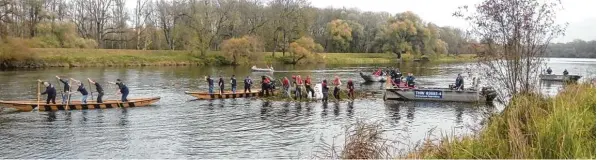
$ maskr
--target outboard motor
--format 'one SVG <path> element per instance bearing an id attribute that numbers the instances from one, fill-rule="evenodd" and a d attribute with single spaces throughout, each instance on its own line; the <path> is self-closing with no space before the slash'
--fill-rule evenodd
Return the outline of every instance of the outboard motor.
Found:
<path id="1" fill-rule="evenodd" d="M 497 92 L 492 88 L 494 87 L 482 87 L 481 92 L 481 94 L 485 96 L 486 100 L 486 102 L 490 102 L 494 100 L 497 96 Z"/>

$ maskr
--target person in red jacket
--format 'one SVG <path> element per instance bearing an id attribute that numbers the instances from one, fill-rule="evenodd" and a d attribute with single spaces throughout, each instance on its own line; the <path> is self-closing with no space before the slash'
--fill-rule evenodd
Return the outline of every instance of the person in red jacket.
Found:
<path id="1" fill-rule="evenodd" d="M 334 94 L 333 92 L 334 97 L 338 100 L 340 100 L 340 87 L 342 84 L 338 76 L 335 76 L 335 78 L 333 82 L 334 87 L 335 85 L 334 90 Z"/>
<path id="2" fill-rule="evenodd" d="M 311 97 L 315 97 L 314 90 L 311 86 L 311 77 L 308 75 L 305 81 L 306 94 L 307 93 L 308 95 L 310 91 L 311 93 Z"/>
<path id="3" fill-rule="evenodd" d="M 290 86 L 289 82 L 290 83 L 288 78 L 286 77 L 285 76 L 282 82 L 283 88 L 285 93 L 289 98 L 290 96 L 290 92 L 289 88 L 290 90 Z"/>

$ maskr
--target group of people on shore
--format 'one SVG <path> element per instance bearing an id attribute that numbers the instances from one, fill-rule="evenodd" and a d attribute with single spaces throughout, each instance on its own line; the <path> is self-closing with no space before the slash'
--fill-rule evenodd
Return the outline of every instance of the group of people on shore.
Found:
<path id="1" fill-rule="evenodd" d="M 87 99 L 90 92 L 88 92 L 85 86 L 81 81 L 72 78 L 68 79 L 66 78 L 62 78 L 59 76 L 55 76 L 63 86 L 62 94 L 62 104 L 66 104 L 71 102 L 71 95 L 78 92 L 82 95 L 81 104 L 87 104 Z M 47 81 L 42 81 L 38 79 L 38 82 L 44 85 L 46 88 L 44 92 L 39 93 L 39 95 L 47 95 L 46 104 L 56 104 L 55 100 L 57 95 L 57 92 L 55 87 L 51 82 Z M 118 86 L 118 90 L 117 94 L 121 94 L 121 101 L 124 102 L 128 101 L 127 98 L 129 91 L 128 87 L 119 79 L 115 82 L 107 82 Z M 92 79 L 88 78 L 90 85 L 95 85 L 96 93 L 97 91 L 97 96 L 96 103 L 103 103 L 104 90 L 100 84 Z M 74 93 L 72 89 L 73 84 L 77 86 L 76 90 Z"/>

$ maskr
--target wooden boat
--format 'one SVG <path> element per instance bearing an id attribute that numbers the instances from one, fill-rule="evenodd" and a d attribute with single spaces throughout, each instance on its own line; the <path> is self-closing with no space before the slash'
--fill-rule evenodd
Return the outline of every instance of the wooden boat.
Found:
<path id="1" fill-rule="evenodd" d="M 274 72 L 274 71 L 273 67 L 269 68 L 257 68 L 256 66 L 252 66 L 251 70 L 253 71 L 251 72 Z"/>
<path id="2" fill-rule="evenodd" d="M 244 93 L 244 91 L 238 91 L 235 93 L 230 92 L 232 91 L 227 91 L 222 94 L 216 91 L 215 93 L 211 94 L 207 92 L 197 92 L 185 91 L 185 94 L 187 94 L 195 97 L 201 100 L 218 99 L 240 98 L 254 97 L 258 97 L 261 96 L 260 93 L 261 90 L 253 90 L 250 92 Z"/>
<path id="3" fill-rule="evenodd" d="M 386 88 L 383 99 L 385 100 L 414 101 L 433 101 L 456 102 L 492 102 L 496 98 L 497 94 L 492 88 L 488 87 L 483 87 L 482 91 L 470 90 L 455 90 L 448 88 Z"/>
<path id="4" fill-rule="evenodd" d="M 540 74 L 540 79 L 546 81 L 563 81 L 561 82 L 568 80 L 573 81 L 575 82 L 579 80 L 582 76 L 576 75 L 566 75 L 568 76 L 563 75 L 547 74 Z"/>
<path id="5" fill-rule="evenodd" d="M 385 76 L 380 76 L 369 74 L 367 75 L 361 72 L 359 72 L 360 76 L 367 82 L 385 82 L 386 80 Z"/>
<path id="6" fill-rule="evenodd" d="M 68 106 L 68 110 L 79 110 L 94 109 L 117 108 L 140 107 L 147 106 L 160 100 L 160 97 L 153 97 L 149 98 L 137 98 L 129 99 L 129 101 L 123 103 L 117 100 L 107 100 L 102 103 L 97 103 L 94 101 L 90 101 L 89 100 L 87 104 L 83 104 L 79 101 L 71 101 Z M 27 101 L 0 101 L 0 105 L 10 108 L 14 108 L 20 111 L 25 111 L 23 112 L 31 111 L 38 107 L 38 102 L 34 100 Z M 58 103 L 56 104 L 45 104 L 45 101 L 40 101 L 39 111 L 52 111 L 65 110 L 67 105 Z"/>

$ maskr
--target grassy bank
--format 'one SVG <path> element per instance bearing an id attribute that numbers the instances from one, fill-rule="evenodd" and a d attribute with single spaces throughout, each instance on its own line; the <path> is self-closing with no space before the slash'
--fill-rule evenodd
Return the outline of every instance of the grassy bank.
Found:
<path id="1" fill-rule="evenodd" d="M 204 56 L 189 51 L 155 50 L 128 50 L 106 49 L 78 49 L 56 48 L 32 48 L 27 50 L 27 55 L 32 58 L 9 58 L 12 57 L 21 57 L 21 53 L 12 52 L 3 56 L 6 61 L 12 63 L 4 67 L 26 68 L 33 67 L 79 67 L 102 66 L 185 66 L 189 65 L 193 66 L 208 65 L 226 65 L 231 63 L 217 51 L 210 51 Z M 327 64 L 371 64 L 394 63 L 398 62 L 394 55 L 387 53 L 321 53 L 322 61 Z M 473 55 L 461 55 L 457 56 L 438 55 L 429 58 L 433 62 L 457 62 L 470 61 L 474 60 Z M 253 53 L 255 58 L 250 61 L 255 64 L 264 64 L 281 63 L 278 59 L 274 58 L 270 52 Z M 410 54 L 402 54 L 402 61 L 411 61 L 418 58 Z M 282 57 L 282 53 L 277 52 L 274 57 Z"/>
<path id="2" fill-rule="evenodd" d="M 584 158 L 595 159 L 595 104 L 595 86 L 590 84 L 569 85 L 555 97 L 547 98 L 535 95 L 523 95 L 515 96 L 503 112 L 490 118 L 489 122 L 481 132 L 473 136 L 444 138 L 437 143 L 427 143 L 413 153 L 409 154 L 407 158 L 435 158 L 448 159 L 471 158 L 493 159 L 497 158 L 502 159 L 518 158 L 557 159 Z"/>

